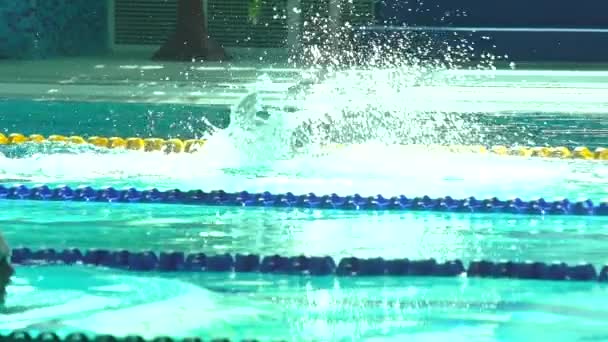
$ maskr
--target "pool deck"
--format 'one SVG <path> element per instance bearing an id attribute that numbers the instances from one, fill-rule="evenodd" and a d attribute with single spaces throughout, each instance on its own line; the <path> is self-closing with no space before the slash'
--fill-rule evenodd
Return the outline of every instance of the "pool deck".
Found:
<path id="1" fill-rule="evenodd" d="M 212 63 L 199 64 L 187 63 L 157 63 L 143 59 L 111 58 L 64 58 L 57 59 L 30 61 L 0 61 L 0 96 L 14 98 L 27 98 L 55 100 L 126 102 L 163 103 L 182 103 L 227 106 L 233 105 L 250 92 L 255 91 L 263 95 L 266 100 L 272 101 L 282 97 L 289 87 L 298 82 L 299 70 L 278 67 L 256 68 L 250 63 L 241 62 L 232 64 Z M 262 82 L 265 78 L 273 82 Z"/>
<path id="2" fill-rule="evenodd" d="M 248 94 L 256 92 L 266 106 L 297 108 L 301 99 L 287 99 L 288 89 L 302 82 L 302 71 L 286 65 L 261 66 L 260 62 L 237 61 L 229 63 L 157 63 L 141 57 L 110 56 L 93 58 L 69 58 L 27 61 L 0 60 L 0 97 L 55 100 L 190 104 L 194 105 L 235 106 Z M 423 110 L 435 110 L 465 112 L 542 111 L 568 113 L 608 113 L 608 67 L 597 66 L 592 71 L 572 65 L 547 67 L 533 64 L 517 70 L 505 69 L 480 71 L 476 70 L 459 70 L 435 72 L 432 77 L 437 81 L 429 85 L 407 87 L 402 93 L 411 108 Z"/>

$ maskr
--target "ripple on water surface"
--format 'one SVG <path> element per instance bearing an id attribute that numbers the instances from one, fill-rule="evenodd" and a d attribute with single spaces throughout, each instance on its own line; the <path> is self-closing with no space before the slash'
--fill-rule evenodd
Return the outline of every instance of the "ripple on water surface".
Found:
<path id="1" fill-rule="evenodd" d="M 5 236 L 15 246 L 26 246 L 32 248 L 95 248 L 162 251 L 175 250 L 187 252 L 224 253 L 247 253 L 291 255 L 329 255 L 336 258 L 352 256 L 360 257 L 461 259 L 465 261 L 476 259 L 534 261 L 552 262 L 558 260 L 570 263 L 590 262 L 598 266 L 608 263 L 603 252 L 608 235 L 608 224 L 603 217 L 551 216 L 547 217 L 518 215 L 486 214 L 462 214 L 411 212 L 369 213 L 326 210 L 247 209 L 146 204 L 62 203 L 58 202 L 0 201 L 0 222 Z"/>
<path id="2" fill-rule="evenodd" d="M 123 335 L 136 334 L 151 338 L 159 335 L 243 338 L 255 338 L 267 340 L 325 340 L 346 341 L 362 339 L 399 341 L 404 339 L 421 341 L 443 339 L 470 341 L 517 341 L 549 337 L 554 341 L 601 340 L 605 338 L 605 322 L 608 316 L 605 285 L 584 283 L 475 279 L 416 278 L 307 278 L 280 276 L 205 274 L 136 274 L 77 266 L 43 266 L 39 267 L 19 267 L 17 280 L 9 288 L 10 298 L 0 323 L 0 333 L 22 328 L 33 332 L 53 330 L 63 335 L 74 331 Z"/>
<path id="3" fill-rule="evenodd" d="M 258 191 L 329 194 L 333 192 L 344 195 L 358 193 L 365 195 L 381 194 L 387 196 L 403 194 L 410 197 L 428 195 L 434 197 L 449 196 L 462 198 L 470 196 L 487 197 L 535 199 L 542 197 L 549 199 L 561 198 L 603 200 L 608 192 L 608 164 L 603 161 L 569 160 L 511 157 L 430 151 L 423 148 L 403 148 L 374 145 L 367 145 L 333 151 L 322 157 L 297 157 L 285 160 L 261 161 L 244 156 L 235 151 L 210 148 L 199 153 L 167 155 L 160 153 L 145 153 L 129 151 L 107 153 L 85 152 L 80 153 L 36 154 L 21 158 L 1 157 L 0 172 L 7 183 L 36 183 L 127 187 L 192 189 L 260 192 Z"/>

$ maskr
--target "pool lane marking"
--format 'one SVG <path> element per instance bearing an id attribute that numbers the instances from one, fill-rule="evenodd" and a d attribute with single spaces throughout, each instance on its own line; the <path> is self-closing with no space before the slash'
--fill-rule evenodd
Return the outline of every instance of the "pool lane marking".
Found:
<path id="1" fill-rule="evenodd" d="M 554 281 L 596 282 L 608 283 L 608 264 L 599 268 L 589 263 L 577 264 L 534 262 L 475 260 L 466 264 L 459 259 L 439 262 L 434 259 L 410 260 L 406 258 L 398 259 L 368 258 L 347 257 L 340 259 L 335 259 L 329 256 L 290 256 L 247 254 L 222 254 L 208 255 L 203 253 L 165 252 L 157 253 L 149 251 L 141 252 L 134 252 L 123 250 L 114 251 L 102 249 L 81 250 L 76 248 L 63 250 L 49 249 L 34 250 L 24 247 L 12 249 L 11 262 L 16 265 L 73 264 L 81 264 L 140 272 L 210 272 L 278 274 L 300 276 L 377 277 L 435 277 L 500 278 Z"/>
<path id="2" fill-rule="evenodd" d="M 126 138 L 120 137 L 113 137 L 93 136 L 89 137 L 75 136 L 51 135 L 47 137 L 39 134 L 33 134 L 28 136 L 18 133 L 14 133 L 7 135 L 0 133 L 0 145 L 20 145 L 28 143 L 51 143 L 74 144 L 78 145 L 87 144 L 102 148 L 119 149 L 150 152 L 157 151 L 168 153 L 191 153 L 201 150 L 206 143 L 206 139 L 152 138 L 130 137 Z M 493 146 L 473 145 L 416 145 L 400 145 L 388 146 L 388 148 L 397 148 L 402 154 L 439 152 L 487 154 L 503 156 L 533 157 L 548 158 L 596 160 L 608 160 L 608 148 L 601 147 L 593 148 L 582 146 L 571 148 L 563 146 L 556 146 L 552 147 L 544 146 L 529 147 L 523 146 L 514 146 L 510 147 L 502 145 Z M 365 146 L 353 144 L 329 144 L 322 147 L 320 154 L 331 154 L 331 152 L 365 148 Z"/>

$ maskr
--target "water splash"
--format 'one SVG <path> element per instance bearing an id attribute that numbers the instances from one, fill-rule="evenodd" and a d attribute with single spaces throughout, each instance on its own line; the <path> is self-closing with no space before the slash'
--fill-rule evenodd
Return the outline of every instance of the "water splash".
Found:
<path id="1" fill-rule="evenodd" d="M 374 44 L 363 57 L 355 53 L 357 47 L 346 42 L 341 54 L 335 54 L 336 49 L 326 40 L 310 41 L 304 49 L 314 55 L 303 67 L 300 85 L 287 95 L 283 106 L 270 107 L 258 96 L 270 79 L 262 76 L 232 111 L 230 127 L 222 130 L 216 128 L 203 149 L 195 154 L 171 155 L 125 151 L 114 151 L 103 155 L 98 151 L 81 151 L 76 154 L 45 152 L 18 159 L 0 157 L 0 175 L 13 179 L 24 178 L 34 182 L 60 181 L 64 182 L 144 186 L 261 191 L 368 193 L 468 196 L 474 194 L 488 195 L 533 193 L 552 193 L 564 188 L 563 193 L 580 194 L 588 180 L 578 182 L 570 189 L 566 187 L 573 169 L 581 168 L 583 177 L 587 177 L 592 166 L 556 162 L 489 158 L 485 156 L 464 156 L 427 150 L 424 145 L 479 143 L 484 141 L 483 127 L 474 117 L 428 109 L 441 98 L 431 88 L 438 85 L 449 86 L 451 78 L 441 71 L 473 63 L 470 50 L 475 44 L 466 44 L 466 39 L 457 38 L 454 46 L 425 35 L 403 34 L 392 38 L 391 44 Z M 423 145 L 416 150 L 403 151 L 395 147 L 399 144 Z M 493 58 L 488 58 L 472 65 L 481 68 L 491 68 Z M 334 143 L 356 146 L 345 150 L 327 149 Z M 285 106 L 295 104 L 296 111 L 282 110 Z M 605 177 L 600 176 L 598 182 L 605 183 Z M 536 188 L 529 188 L 533 180 Z"/>
<path id="2" fill-rule="evenodd" d="M 242 150 L 226 148 L 234 145 L 227 139 L 211 140 L 214 145 L 192 154 L 166 154 L 162 152 L 143 152 L 111 149 L 108 153 L 86 151 L 76 154 L 35 154 L 21 158 L 0 157 L 0 182 L 5 185 L 19 183 L 79 186 L 86 184 L 96 187 L 178 188 L 184 190 L 193 189 L 262 192 L 327 193 L 375 195 L 379 193 L 388 196 L 399 194 L 460 197 L 475 196 L 481 198 L 496 196 L 503 198 L 522 197 L 529 200 L 541 197 L 552 199 L 559 196 L 571 199 L 590 198 L 604 201 L 608 182 L 607 166 L 592 161 L 529 159 L 518 157 L 496 157 L 486 155 L 460 154 L 429 150 L 425 147 L 380 146 L 371 144 L 356 145 L 317 156 L 304 155 L 288 159 L 257 162 L 243 157 Z"/>
<path id="3" fill-rule="evenodd" d="M 216 158 L 223 163 L 222 167 L 233 167 L 237 166 L 244 167 L 259 165 L 267 165 L 277 161 L 290 158 L 292 154 L 291 147 L 288 143 L 289 137 L 293 130 L 288 125 L 290 120 L 285 112 L 274 111 L 269 112 L 263 109 L 257 93 L 254 91 L 243 98 L 231 112 L 231 124 L 225 130 L 216 130 L 212 135 L 208 136 L 203 153 L 213 153 L 213 156 L 206 154 L 207 158 Z"/>
<path id="4" fill-rule="evenodd" d="M 496 57 L 485 50 L 476 51 L 476 42 L 461 32 L 445 38 L 428 32 L 401 30 L 380 34 L 356 28 L 358 24 L 346 21 L 339 26 L 332 17 L 330 8 L 320 9 L 311 8 L 304 11 L 301 37 L 302 49 L 290 59 L 298 67 L 303 69 L 300 84 L 292 89 L 291 96 L 297 99 L 297 112 L 274 111 L 269 118 L 261 119 L 254 114 L 266 106 L 251 93 L 232 113 L 231 127 L 212 139 L 222 139 L 240 151 L 241 161 L 252 160 L 268 162 L 304 154 L 315 155 L 327 144 L 362 144 L 369 143 L 385 145 L 404 144 L 436 144 L 445 145 L 482 143 L 485 138 L 482 127 L 475 117 L 429 109 L 433 103 L 439 100 L 433 91 L 420 92 L 421 87 L 445 86 L 458 75 L 437 77 L 441 71 L 464 67 L 478 69 L 493 69 Z M 350 8 L 336 8 L 340 14 Z"/>
<path id="5" fill-rule="evenodd" d="M 336 73 L 334 77 L 319 85 L 314 86 L 309 91 L 300 114 L 305 120 L 304 130 L 298 131 L 301 141 L 318 144 L 331 143 L 347 144 L 378 143 L 387 145 L 400 144 L 434 144 L 447 145 L 471 143 L 479 143 L 482 138 L 481 128 L 476 122 L 475 118 L 456 113 L 443 112 L 425 108 L 425 104 L 429 104 L 439 100 L 434 92 L 427 92 L 421 97 L 422 92 L 417 91 L 435 71 L 422 67 L 400 67 L 388 69 L 375 69 L 362 71 L 352 70 Z"/>
<path id="6" fill-rule="evenodd" d="M 320 154 L 328 145 L 341 144 L 374 144 L 379 148 L 396 144 L 439 145 L 470 144 L 481 143 L 483 139 L 483 129 L 473 116 L 425 109 L 426 105 L 438 101 L 433 91 L 425 92 L 426 97 L 421 97 L 418 88 L 428 83 L 435 71 L 424 67 L 397 67 L 381 69 L 361 70 L 353 69 L 333 72 L 321 81 L 300 87 L 296 94 L 298 110 L 291 112 L 265 109 L 265 104 L 261 102 L 255 91 L 244 98 L 232 112 L 230 126 L 223 131 L 217 130 L 209 139 L 208 147 L 224 151 L 224 156 L 238 156 L 239 163 L 265 163 L 305 156 L 310 157 Z M 361 155 L 362 160 L 368 156 Z"/>

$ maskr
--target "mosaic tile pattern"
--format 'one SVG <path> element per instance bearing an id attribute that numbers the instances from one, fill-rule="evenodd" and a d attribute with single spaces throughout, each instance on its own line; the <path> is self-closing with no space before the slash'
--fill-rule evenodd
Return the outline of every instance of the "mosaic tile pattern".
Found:
<path id="1" fill-rule="evenodd" d="M 96 54 L 104 51 L 107 46 L 107 0 L 0 0 L 0 58 L 43 58 L 55 56 L 66 56 Z"/>
<path id="2" fill-rule="evenodd" d="M 0 58 L 5 57 L 22 57 L 31 54 L 34 46 L 36 26 L 32 1 L 8 0 L 0 0 Z"/>

